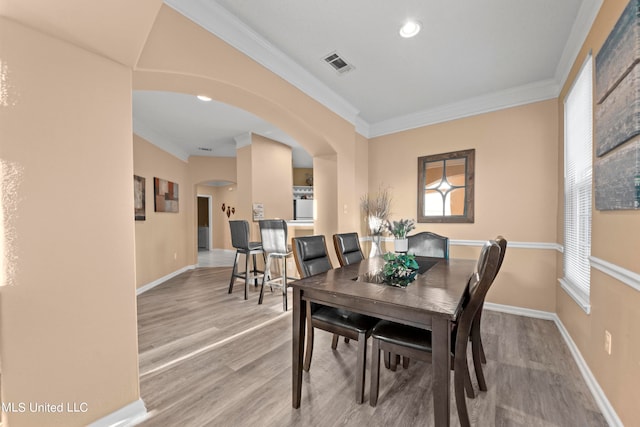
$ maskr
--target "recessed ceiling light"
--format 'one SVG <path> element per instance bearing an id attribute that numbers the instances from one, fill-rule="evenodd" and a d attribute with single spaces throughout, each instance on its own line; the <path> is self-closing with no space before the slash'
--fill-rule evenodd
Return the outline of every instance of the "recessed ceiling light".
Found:
<path id="1" fill-rule="evenodd" d="M 414 36 L 418 34 L 421 29 L 421 24 L 417 21 L 413 21 L 409 20 L 400 28 L 399 33 L 402 37 L 407 38 L 413 37 Z"/>
<path id="2" fill-rule="evenodd" d="M 212 100 L 211 98 L 205 95 L 198 95 L 197 98 L 202 101 L 208 102 Z"/>

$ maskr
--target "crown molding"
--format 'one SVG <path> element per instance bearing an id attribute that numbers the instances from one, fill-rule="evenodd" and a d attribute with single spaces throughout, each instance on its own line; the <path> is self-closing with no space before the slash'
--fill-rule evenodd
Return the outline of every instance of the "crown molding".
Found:
<path id="1" fill-rule="evenodd" d="M 559 92 L 560 87 L 555 80 L 549 79 L 473 98 L 431 109 L 425 110 L 375 123 L 370 126 L 370 134 L 371 138 L 439 123 L 526 104 L 539 101 L 556 98 Z"/>
<path id="2" fill-rule="evenodd" d="M 166 136 L 156 131 L 140 121 L 133 117 L 132 125 L 133 129 L 133 133 L 139 136 L 159 148 L 176 157 L 184 162 L 188 162 L 189 155 L 187 152 L 171 141 L 166 139 Z"/>
<path id="3" fill-rule="evenodd" d="M 583 0 L 557 68 L 554 78 L 474 98 L 373 123 L 369 123 L 360 117 L 360 111 L 353 105 L 331 89 L 288 56 L 242 22 L 226 9 L 214 1 L 198 0 L 164 0 L 165 4 L 251 58 L 275 74 L 279 76 L 347 121 L 354 125 L 356 132 L 367 138 L 371 138 L 430 125 L 558 97 L 562 87 L 604 0 Z"/>
<path id="4" fill-rule="evenodd" d="M 164 0 L 165 4 L 259 63 L 352 124 L 356 125 L 359 110 L 342 97 L 327 86 L 304 68 L 241 21 L 226 9 L 214 1 L 198 0 Z"/>
<path id="5" fill-rule="evenodd" d="M 558 64 L 555 75 L 555 80 L 559 83 L 560 89 L 563 87 L 582 47 L 602 5 L 604 0 L 583 0 L 577 16 L 572 27 L 570 34 Z"/>

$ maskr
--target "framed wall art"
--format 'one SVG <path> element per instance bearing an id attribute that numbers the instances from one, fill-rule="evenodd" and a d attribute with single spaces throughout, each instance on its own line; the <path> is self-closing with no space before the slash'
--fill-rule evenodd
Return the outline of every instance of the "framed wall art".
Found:
<path id="1" fill-rule="evenodd" d="M 136 221 L 144 221 L 146 218 L 146 210 L 145 206 L 146 194 L 145 188 L 146 186 L 146 182 L 145 178 L 140 176 L 134 175 L 134 217 Z"/>
<path id="2" fill-rule="evenodd" d="M 178 184 L 170 181 L 154 177 L 154 198 L 155 212 L 168 212 L 175 213 L 179 212 L 179 197 Z"/>

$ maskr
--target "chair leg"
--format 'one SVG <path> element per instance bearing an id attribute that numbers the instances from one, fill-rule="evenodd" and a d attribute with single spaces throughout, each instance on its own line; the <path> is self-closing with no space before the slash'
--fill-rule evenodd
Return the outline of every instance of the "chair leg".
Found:
<path id="1" fill-rule="evenodd" d="M 287 267 L 286 258 L 282 258 L 283 264 L 283 273 L 282 277 L 283 291 L 283 310 L 286 312 L 288 309 L 287 293 L 288 289 L 287 278 Z"/>
<path id="2" fill-rule="evenodd" d="M 390 363 L 391 353 L 386 351 L 384 353 L 384 361 L 385 367 L 386 369 L 390 369 Z"/>
<path id="3" fill-rule="evenodd" d="M 408 368 L 410 364 L 410 358 L 406 357 L 407 356 L 402 356 L 402 363 L 403 369 L 408 369 Z"/>
<path id="4" fill-rule="evenodd" d="M 466 405 L 465 388 L 466 379 L 463 372 L 459 372 L 461 368 L 456 365 L 454 372 L 454 383 L 455 397 L 458 415 L 461 427 L 471 427 L 470 422 L 468 417 L 468 413 Z M 468 375 L 468 368 L 467 370 L 467 377 Z"/>
<path id="5" fill-rule="evenodd" d="M 487 387 L 485 379 L 483 372 L 482 363 L 482 358 L 483 354 L 482 349 L 482 344 L 479 336 L 475 336 L 472 330 L 472 352 L 474 368 L 480 391 L 487 391 Z"/>
<path id="6" fill-rule="evenodd" d="M 344 341 L 345 343 L 349 343 L 350 341 L 351 340 L 347 337 L 344 337 Z"/>
<path id="7" fill-rule="evenodd" d="M 339 339 L 339 335 L 337 334 L 333 334 L 331 348 L 334 350 L 338 349 L 337 348 L 338 341 Z"/>
<path id="8" fill-rule="evenodd" d="M 485 364 L 487 363 L 486 358 L 485 352 L 483 346 L 482 340 L 480 338 L 479 342 L 480 356 L 481 363 Z"/>
<path id="9" fill-rule="evenodd" d="M 481 337 L 481 320 L 484 302 L 480 307 L 472 325 L 471 333 L 472 337 L 476 335 L 480 351 L 480 359 L 483 364 L 486 364 L 486 357 Z"/>
<path id="10" fill-rule="evenodd" d="M 380 360 L 380 355 L 379 340 L 372 338 L 372 349 L 371 366 L 370 389 L 370 406 L 375 407 L 377 403 L 379 392 L 379 382 Z M 389 353 L 385 351 L 385 360 Z"/>
<path id="11" fill-rule="evenodd" d="M 268 276 L 270 280 L 270 269 L 271 255 L 269 254 L 265 263 L 265 268 L 261 286 L 259 299 L 258 304 L 262 304 L 263 300 L 264 292 L 265 282 Z"/>
<path id="12" fill-rule="evenodd" d="M 228 291 L 229 294 L 231 294 L 233 289 L 234 284 L 237 273 L 237 266 L 239 254 L 236 250 L 236 253 L 234 259 L 234 263 Z"/>
<path id="13" fill-rule="evenodd" d="M 252 272 L 254 279 L 254 286 L 256 287 L 258 286 L 258 282 L 257 273 L 258 272 L 257 267 L 257 259 L 256 254 L 253 254 L 253 268 Z"/>
<path id="14" fill-rule="evenodd" d="M 470 378 L 467 360 L 467 346 L 468 340 L 466 337 L 470 332 L 463 334 L 458 329 L 458 336 L 465 336 L 465 338 L 457 340 L 455 350 L 455 354 L 453 362 L 454 370 L 454 390 L 458 416 L 461 427 L 471 427 L 466 404 L 465 390 L 470 384 Z"/>
<path id="15" fill-rule="evenodd" d="M 475 398 L 475 392 L 472 384 L 468 366 L 465 369 L 464 376 L 465 374 L 464 380 L 464 384 L 467 395 L 470 398 Z"/>
<path id="16" fill-rule="evenodd" d="M 307 341 L 306 346 L 305 357 L 303 366 L 303 370 L 309 371 L 312 357 L 314 340 L 314 329 L 311 322 L 311 305 L 307 300 L 307 316 L 306 320 L 307 332 Z"/>
<path id="17" fill-rule="evenodd" d="M 365 381 L 366 363 L 367 341 L 366 333 L 364 332 L 358 334 L 357 364 L 356 371 L 356 403 L 360 404 L 363 403 Z"/>
<path id="18" fill-rule="evenodd" d="M 397 364 L 399 363 L 400 357 L 400 356 L 394 353 L 390 353 L 390 370 L 392 371 L 396 371 L 397 369 Z"/>
<path id="19" fill-rule="evenodd" d="M 245 284 L 244 299 L 247 300 L 248 298 L 248 286 L 250 274 L 249 266 L 249 262 L 250 258 L 249 254 L 245 254 Z"/>

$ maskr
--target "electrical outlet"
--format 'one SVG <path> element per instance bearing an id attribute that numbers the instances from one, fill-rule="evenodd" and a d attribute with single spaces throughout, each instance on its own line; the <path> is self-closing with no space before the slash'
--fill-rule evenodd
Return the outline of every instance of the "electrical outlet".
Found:
<path id="1" fill-rule="evenodd" d="M 612 337 L 610 332 L 606 330 L 605 331 L 605 351 L 610 355 L 611 355 Z"/>

